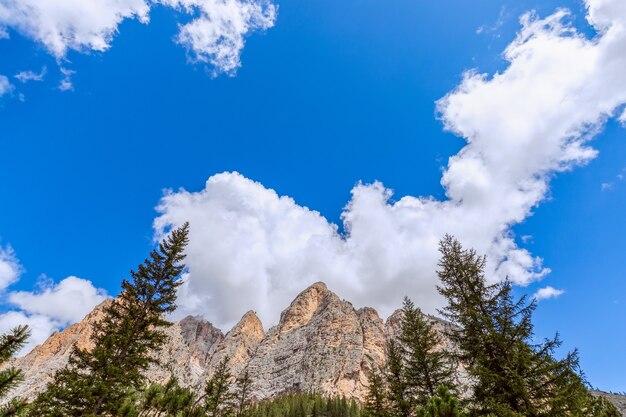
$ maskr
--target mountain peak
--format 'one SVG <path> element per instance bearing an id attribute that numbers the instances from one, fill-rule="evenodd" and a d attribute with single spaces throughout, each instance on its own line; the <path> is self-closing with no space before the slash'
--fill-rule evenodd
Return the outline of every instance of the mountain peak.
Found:
<path id="1" fill-rule="evenodd" d="M 321 307 L 327 305 L 331 300 L 339 298 L 334 293 L 327 288 L 326 284 L 320 281 L 313 284 L 300 293 L 292 302 L 289 307 L 282 312 L 280 318 L 279 327 L 281 332 L 286 332 L 304 326 L 312 319 L 314 315 Z"/>

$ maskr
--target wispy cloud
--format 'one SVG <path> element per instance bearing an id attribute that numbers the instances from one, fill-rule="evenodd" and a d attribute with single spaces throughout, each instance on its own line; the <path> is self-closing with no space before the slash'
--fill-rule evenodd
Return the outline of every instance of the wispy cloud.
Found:
<path id="1" fill-rule="evenodd" d="M 30 70 L 26 71 L 22 71 L 16 74 L 14 77 L 21 82 L 24 83 L 31 81 L 43 81 L 45 76 L 47 72 L 47 68 L 44 66 L 38 73 Z"/>
<path id="2" fill-rule="evenodd" d="M 614 189 L 616 185 L 622 182 L 623 182 L 626 177 L 626 167 L 625 167 L 617 174 L 615 176 L 611 181 L 602 183 L 601 185 L 601 189 L 602 191 L 606 191 Z"/>
<path id="3" fill-rule="evenodd" d="M 496 37 L 500 37 L 499 31 L 506 22 L 506 21 L 510 16 L 505 6 L 503 5 L 500 10 L 498 17 L 494 23 L 490 25 L 483 25 L 479 26 L 476 30 L 476 34 L 480 35 L 483 34 L 492 34 Z"/>
<path id="4" fill-rule="evenodd" d="M 0 97 L 10 93 L 14 90 L 14 87 L 6 76 L 2 75 L 0 75 Z"/>
<path id="5" fill-rule="evenodd" d="M 61 66 L 60 70 L 63 76 L 63 77 L 60 82 L 58 88 L 62 91 L 73 91 L 74 88 L 72 80 L 72 77 L 75 73 L 75 71 L 62 67 Z"/>

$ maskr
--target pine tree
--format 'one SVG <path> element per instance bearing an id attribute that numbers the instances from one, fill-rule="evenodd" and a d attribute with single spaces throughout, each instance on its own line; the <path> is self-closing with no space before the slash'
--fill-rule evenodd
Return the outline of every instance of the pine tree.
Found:
<path id="1" fill-rule="evenodd" d="M 150 364 L 155 363 L 153 355 L 167 340 L 163 328 L 171 325 L 163 316 L 175 310 L 176 290 L 181 283 L 180 276 L 183 270 L 184 249 L 188 241 L 189 225 L 185 224 L 171 233 L 136 271 L 131 271 L 132 281 L 123 280 L 121 294 L 105 307 L 102 319 L 94 325 L 91 340 L 94 348 L 90 350 L 74 347 L 67 367 L 57 372 L 45 392 L 38 397 L 31 408 L 31 416 L 100 416 L 113 415 L 118 411 L 129 391 L 139 389 L 144 383 L 144 373 Z"/>
<path id="2" fill-rule="evenodd" d="M 14 328 L 7 333 L 0 336 L 0 365 L 4 365 L 9 360 L 23 347 L 30 336 L 30 332 L 28 326 L 19 326 Z M 22 371 L 13 367 L 9 367 L 0 371 L 0 398 L 4 398 L 10 390 L 23 380 L 23 376 Z M 26 407 L 26 401 L 16 398 L 0 407 L 0 417 L 5 417 L 17 415 Z"/>
<path id="3" fill-rule="evenodd" d="M 463 417 L 467 415 L 461 410 L 458 399 L 453 395 L 445 385 L 443 385 L 438 387 L 435 395 L 430 398 L 425 406 L 418 407 L 416 417 Z"/>
<path id="4" fill-rule="evenodd" d="M 446 235 L 440 245 L 441 259 L 438 272 L 441 283 L 439 291 L 449 303 L 441 312 L 446 318 L 457 326 L 448 336 L 459 347 L 458 360 L 466 365 L 473 382 L 472 386 L 473 394 L 470 402 L 472 415 L 523 416 L 533 417 L 582 416 L 589 407 L 589 395 L 578 366 L 578 358 L 576 350 L 559 361 L 554 355 L 561 342 L 558 336 L 540 343 L 534 343 L 532 317 L 536 304 L 536 300 L 528 301 L 525 296 L 515 301 L 512 292 L 512 285 L 508 280 L 495 284 L 487 284 L 484 273 L 486 258 L 477 255 L 474 250 L 464 250 L 456 239 Z"/>
<path id="5" fill-rule="evenodd" d="M 205 387 L 204 401 L 205 407 L 208 417 L 231 417 L 234 413 L 234 396 L 231 390 L 231 384 L 232 376 L 229 369 L 229 357 L 226 355 L 218 365 L 214 373 L 207 383 Z"/>
<path id="6" fill-rule="evenodd" d="M 429 321 L 408 297 L 404 297 L 399 341 L 404 363 L 404 376 L 409 394 L 413 404 L 425 404 L 429 397 L 434 396 L 438 387 L 442 385 L 453 387 L 454 366 L 447 351 L 441 348 L 442 338 L 435 329 L 433 322 Z"/>

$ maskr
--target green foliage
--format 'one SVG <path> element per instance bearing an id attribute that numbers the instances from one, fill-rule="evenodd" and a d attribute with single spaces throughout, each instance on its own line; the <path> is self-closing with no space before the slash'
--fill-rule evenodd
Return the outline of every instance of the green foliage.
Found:
<path id="1" fill-rule="evenodd" d="M 375 368 L 370 374 L 368 378 L 368 392 L 365 401 L 363 412 L 365 417 L 388 417 L 388 408 L 387 389 L 384 377 Z"/>
<path id="2" fill-rule="evenodd" d="M 131 271 L 132 281 L 123 280 L 121 294 L 104 309 L 103 318 L 94 325 L 91 341 L 94 347 L 90 350 L 75 347 L 71 354 L 68 366 L 57 373 L 45 392 L 38 397 L 31 408 L 31 416 L 98 416 L 113 415 L 119 410 L 129 391 L 138 390 L 144 383 L 144 371 L 156 360 L 151 355 L 167 341 L 163 328 L 170 325 L 163 317 L 175 309 L 176 289 L 181 284 L 180 275 L 183 271 L 184 249 L 188 241 L 188 223 L 171 233 L 136 271 Z"/>
<path id="3" fill-rule="evenodd" d="M 370 376 L 367 401 L 365 411 L 373 416 L 412 417 L 417 406 L 426 404 L 431 397 L 435 395 L 437 389 L 440 385 L 453 386 L 454 365 L 450 354 L 441 348 L 442 338 L 435 329 L 433 324 L 413 303 L 409 298 L 405 298 L 398 339 L 389 341 L 387 347 L 387 360 L 383 376 L 374 371 Z"/>
<path id="4" fill-rule="evenodd" d="M 416 417 L 463 417 L 467 415 L 461 410 L 458 399 L 454 396 L 446 386 L 443 385 L 438 387 L 435 394 L 428 401 L 426 405 L 418 408 L 416 413 Z"/>
<path id="5" fill-rule="evenodd" d="M 195 394 L 189 389 L 180 387 L 175 378 L 171 378 L 165 385 L 152 384 L 145 389 L 129 395 L 121 406 L 116 415 L 118 417 L 156 417 L 160 416 L 179 417 L 207 417 L 202 407 L 198 405 L 198 401 Z"/>
<path id="6" fill-rule="evenodd" d="M 428 320 L 409 298 L 405 297 L 403 305 L 400 333 L 398 338 L 400 351 L 403 361 L 403 369 L 406 385 L 412 405 L 426 403 L 429 397 L 434 396 L 438 387 L 442 385 L 453 386 L 453 377 L 455 368 L 448 352 L 441 348 L 442 336 L 435 330 L 433 322 Z"/>
<path id="7" fill-rule="evenodd" d="M 30 335 L 30 332 L 27 326 L 19 326 L 0 336 L 0 365 L 3 365 L 13 357 L 25 344 Z M 4 398 L 10 390 L 16 386 L 23 378 L 22 371 L 13 367 L 9 367 L 0 371 L 0 398 Z M 19 415 L 24 409 L 26 405 L 25 401 L 16 397 L 8 403 L 0 407 L 0 417 L 5 417 Z"/>
<path id="8" fill-rule="evenodd" d="M 203 398 L 206 412 L 209 417 L 232 417 L 235 412 L 235 396 L 231 390 L 232 378 L 229 368 L 229 359 L 227 355 L 218 365 L 214 373 L 205 386 L 204 394 Z"/>
<path id="9" fill-rule="evenodd" d="M 388 396 L 389 412 L 392 417 L 409 417 L 412 409 L 412 404 L 406 379 L 405 374 L 403 351 L 401 347 L 397 341 L 392 340 L 388 342 L 387 349 L 386 380 L 388 391 Z"/>
<path id="10" fill-rule="evenodd" d="M 360 417 L 361 413 L 361 409 L 357 403 L 353 401 L 349 401 L 345 398 L 341 397 L 326 398 L 316 394 L 296 393 L 292 393 L 277 397 L 272 399 L 259 402 L 251 406 L 246 414 L 249 417 Z"/>
<path id="11" fill-rule="evenodd" d="M 527 301 L 525 296 L 515 301 L 512 292 L 512 284 L 508 281 L 488 285 L 484 273 L 486 258 L 477 255 L 474 250 L 464 250 L 458 241 L 447 235 L 440 244 L 441 259 L 438 272 L 441 283 L 439 291 L 449 302 L 441 314 L 458 326 L 447 335 L 459 347 L 458 360 L 466 365 L 473 382 L 472 387 L 473 394 L 469 403 L 473 415 L 520 416 L 538 417 L 590 415 L 590 395 L 579 368 L 577 351 L 570 353 L 563 359 L 555 359 L 555 351 L 561 344 L 558 335 L 541 343 L 534 343 L 532 317 L 536 304 L 535 300 Z"/>
<path id="12" fill-rule="evenodd" d="M 236 385 L 235 401 L 237 410 L 236 411 L 236 417 L 243 417 L 245 413 L 246 409 L 249 404 L 250 400 L 249 395 L 250 397 L 251 380 L 247 368 L 239 378 L 237 378 Z"/>

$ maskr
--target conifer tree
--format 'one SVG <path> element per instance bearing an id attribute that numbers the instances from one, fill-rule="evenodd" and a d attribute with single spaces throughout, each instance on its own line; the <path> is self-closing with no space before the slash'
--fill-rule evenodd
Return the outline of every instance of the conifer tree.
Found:
<path id="1" fill-rule="evenodd" d="M 140 391 L 128 396 L 115 416 L 120 417 L 156 417 L 161 416 L 184 417 L 206 417 L 204 410 L 196 404 L 195 394 L 191 390 L 179 386 L 176 378 L 171 377 L 165 385 L 156 384 L 152 384 L 146 389 Z"/>
<path id="2" fill-rule="evenodd" d="M 416 417 L 463 417 L 467 415 L 461 410 L 458 399 L 454 396 L 446 386 L 442 385 L 437 388 L 436 394 L 431 397 L 425 406 L 418 407 Z"/>
<path id="3" fill-rule="evenodd" d="M 368 377 L 368 390 L 364 405 L 364 412 L 367 417 L 388 417 L 388 413 L 387 392 L 384 379 L 382 375 L 377 370 L 373 369 Z"/>
<path id="4" fill-rule="evenodd" d="M 229 357 L 225 356 L 220 362 L 211 378 L 206 382 L 204 398 L 205 409 L 209 417 L 231 417 L 234 413 L 234 395 L 231 391 L 231 384 L 232 376 L 229 369 Z"/>
<path id="5" fill-rule="evenodd" d="M 407 296 L 403 303 L 399 344 L 403 356 L 404 378 L 412 403 L 422 405 L 430 398 L 434 396 L 438 387 L 442 385 L 453 387 L 454 366 L 447 351 L 441 348 L 442 338 L 439 333 L 435 330 L 433 322 L 429 321 Z"/>
<path id="6" fill-rule="evenodd" d="M 31 408 L 31 416 L 113 416 L 118 411 L 129 391 L 138 389 L 144 384 L 144 373 L 155 360 L 152 355 L 167 341 L 163 328 L 171 324 L 163 316 L 175 310 L 176 290 L 181 283 L 180 276 L 183 270 L 184 249 L 188 241 L 189 225 L 185 225 L 172 231 L 137 269 L 131 272 L 132 281 L 123 280 L 121 294 L 104 308 L 103 318 L 94 325 L 91 340 L 93 346 L 91 350 L 75 347 L 72 352 L 67 367 L 57 372 L 45 392 L 38 397 Z"/>
<path id="7" fill-rule="evenodd" d="M 472 415 L 523 416 L 532 417 L 583 416 L 590 407 L 588 391 L 585 386 L 578 365 L 578 358 L 576 350 L 560 360 L 554 357 L 555 350 L 561 345 L 558 336 L 540 343 L 534 343 L 532 317 L 536 304 L 536 300 L 528 301 L 525 296 L 515 301 L 512 292 L 512 284 L 508 281 L 488 285 L 484 274 L 486 258 L 477 255 L 474 250 L 464 250 L 456 239 L 447 235 L 440 243 L 441 259 L 438 272 L 441 283 L 438 291 L 448 300 L 448 305 L 440 312 L 457 327 L 448 336 L 459 348 L 458 359 L 465 364 L 473 381 L 472 388 L 473 394 L 470 402 Z"/>
<path id="8" fill-rule="evenodd" d="M 23 347 L 30 336 L 30 332 L 28 326 L 19 326 L 14 328 L 7 333 L 0 336 L 0 365 L 4 365 L 9 360 Z M 23 376 L 22 371 L 13 367 L 9 367 L 0 371 L 0 398 L 4 398 L 10 390 L 23 380 Z M 0 407 L 0 417 L 5 417 L 17 415 L 25 408 L 26 402 L 21 399 L 17 398 L 12 400 Z"/>
<path id="9" fill-rule="evenodd" d="M 389 411 L 392 417 L 410 417 L 412 406 L 412 402 L 409 396 L 408 389 L 405 377 L 403 352 L 401 346 L 394 340 L 390 340 L 387 345 L 387 352 L 386 377 L 388 392 Z"/>
<path id="10" fill-rule="evenodd" d="M 236 416 L 241 417 L 243 416 L 250 399 L 249 398 L 250 393 L 251 379 L 249 373 L 247 369 L 245 369 L 242 375 L 237 379 L 236 394 L 237 411 Z"/>

